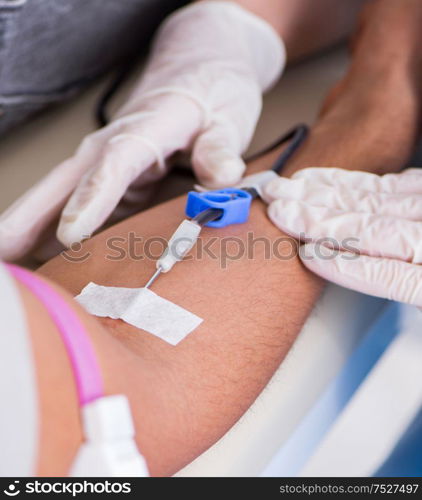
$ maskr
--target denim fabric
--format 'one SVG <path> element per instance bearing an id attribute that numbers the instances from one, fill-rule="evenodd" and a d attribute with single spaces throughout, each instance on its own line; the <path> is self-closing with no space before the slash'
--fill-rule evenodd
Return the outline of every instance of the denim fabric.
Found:
<path id="1" fill-rule="evenodd" d="M 0 133 L 3 133 L 29 116 L 49 104 L 69 97 L 97 76 L 112 68 L 124 59 L 135 56 L 143 51 L 157 26 L 168 13 L 184 4 L 187 0 L 0 0 Z"/>

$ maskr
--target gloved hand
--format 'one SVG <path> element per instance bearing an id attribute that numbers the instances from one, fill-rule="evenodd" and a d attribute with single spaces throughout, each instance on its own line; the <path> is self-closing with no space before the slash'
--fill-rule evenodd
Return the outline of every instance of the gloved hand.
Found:
<path id="1" fill-rule="evenodd" d="M 63 162 L 11 206 L 0 218 L 0 256 L 5 259 L 18 258 L 33 246 L 43 229 L 56 218 L 64 205 L 57 233 L 59 240 L 68 246 L 89 235 L 106 221 L 124 195 L 131 198 L 136 190 L 143 189 L 167 173 L 166 159 L 179 150 L 191 150 L 193 168 L 200 182 L 212 188 L 231 185 L 239 180 L 245 167 L 240 155 L 248 146 L 261 110 L 262 93 L 279 77 L 285 62 L 284 44 L 271 26 L 259 18 L 231 2 L 209 1 L 188 6 L 171 15 L 159 29 L 145 72 L 126 103 L 109 125 L 85 138 L 73 157 Z"/>
<path id="2" fill-rule="evenodd" d="M 322 277 L 337 284 L 368 294 L 416 305 L 422 307 L 422 205 L 422 169 L 409 169 L 400 173 L 381 176 L 368 173 L 331 168 L 310 168 L 297 172 L 291 179 L 276 178 L 264 188 L 266 202 L 270 203 L 268 210 L 269 217 L 279 228 L 294 237 L 308 242 L 301 247 L 300 256 L 305 266 Z M 333 250 L 336 246 L 343 251 Z"/>

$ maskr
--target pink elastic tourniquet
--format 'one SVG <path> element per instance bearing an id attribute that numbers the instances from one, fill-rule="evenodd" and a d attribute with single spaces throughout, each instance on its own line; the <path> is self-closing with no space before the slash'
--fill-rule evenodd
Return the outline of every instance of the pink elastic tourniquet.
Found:
<path id="1" fill-rule="evenodd" d="M 79 401 L 82 406 L 104 395 L 103 383 L 100 369 L 91 343 L 85 328 L 75 313 L 62 298 L 51 287 L 31 273 L 19 267 L 9 264 L 7 266 L 13 276 L 30 290 L 44 305 L 58 329 L 70 359 L 76 382 Z"/>

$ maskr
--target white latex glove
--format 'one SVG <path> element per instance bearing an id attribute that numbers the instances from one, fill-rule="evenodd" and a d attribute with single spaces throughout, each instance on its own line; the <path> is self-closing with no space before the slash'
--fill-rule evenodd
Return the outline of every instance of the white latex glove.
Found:
<path id="1" fill-rule="evenodd" d="M 275 82 L 284 67 L 285 53 L 283 42 L 269 24 L 232 2 L 210 1 L 195 4 L 176 11 L 160 26 L 145 72 L 127 102 L 109 125 L 85 138 L 73 157 L 62 163 L 11 206 L 0 218 L 0 256 L 5 259 L 13 259 L 25 254 L 34 244 L 43 229 L 57 217 L 64 206 L 57 233 L 59 240 L 67 246 L 91 234 L 104 223 L 123 197 L 136 198 L 136 192 L 161 178 L 167 171 L 165 160 L 178 150 L 191 150 L 193 168 L 200 182 L 210 187 L 228 186 L 237 183 L 246 167 L 240 156 L 249 144 L 261 110 L 262 93 Z"/>
<path id="2" fill-rule="evenodd" d="M 331 168 L 310 168 L 298 172 L 290 179 L 278 178 L 270 182 L 264 189 L 264 196 L 269 205 L 268 212 L 270 219 L 284 232 L 307 243 L 301 247 L 300 256 L 305 266 L 322 277 L 337 284 L 368 294 L 416 305 L 422 307 L 422 205 L 422 169 L 408 169 L 399 174 L 377 175 L 368 173 Z M 334 241 L 342 251 L 333 251 Z"/>

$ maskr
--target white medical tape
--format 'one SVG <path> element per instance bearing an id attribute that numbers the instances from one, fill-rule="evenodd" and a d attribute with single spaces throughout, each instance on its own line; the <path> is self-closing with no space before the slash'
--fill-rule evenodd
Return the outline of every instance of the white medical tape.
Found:
<path id="1" fill-rule="evenodd" d="M 109 317 L 113 319 L 120 319 L 134 326 L 150 333 L 173 345 L 177 344 L 198 326 L 203 320 L 194 314 L 171 302 L 159 296 L 147 288 L 126 288 L 101 286 L 90 282 L 75 299 L 91 314 L 101 317 Z"/>
<path id="2" fill-rule="evenodd" d="M 27 323 L 25 310 L 22 304 L 19 292 L 12 277 L 4 265 L 0 262 L 0 288 L 1 292 L 0 311 L 1 320 L 0 333 L 0 399 L 2 403 L 2 408 L 0 414 L 0 476 L 30 476 L 35 475 L 38 443 L 38 398 L 34 362 Z"/>

